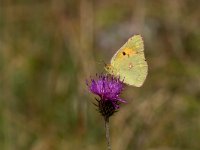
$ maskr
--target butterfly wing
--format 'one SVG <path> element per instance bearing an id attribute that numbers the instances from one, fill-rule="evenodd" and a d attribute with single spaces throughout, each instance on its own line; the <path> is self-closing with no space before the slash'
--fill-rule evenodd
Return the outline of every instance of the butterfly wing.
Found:
<path id="1" fill-rule="evenodd" d="M 144 55 L 144 47 L 142 37 L 139 35 L 135 35 L 129 39 L 117 52 L 112 58 L 111 61 L 110 70 L 109 68 L 108 72 L 116 76 L 120 76 L 123 80 L 124 78 L 124 82 L 130 85 L 133 85 L 137 87 L 143 86 L 142 85 L 146 78 L 148 70 L 148 66 Z"/>
<path id="2" fill-rule="evenodd" d="M 124 78 L 124 82 L 130 85 L 135 85 L 133 86 L 139 87 L 143 84 L 146 78 L 147 74 L 148 67 L 146 62 L 143 58 L 145 57 L 141 54 L 139 54 L 135 56 L 130 58 L 129 60 L 122 61 L 122 62 L 118 64 L 117 68 L 121 68 L 119 69 L 117 69 L 116 76 L 121 76 L 119 77 Z"/>

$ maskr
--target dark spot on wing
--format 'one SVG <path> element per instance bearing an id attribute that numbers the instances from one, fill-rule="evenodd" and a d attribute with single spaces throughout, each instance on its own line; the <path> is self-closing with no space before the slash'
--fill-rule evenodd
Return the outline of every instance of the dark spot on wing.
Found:
<path id="1" fill-rule="evenodd" d="M 126 55 L 126 53 L 124 52 L 121 53 L 124 55 Z"/>

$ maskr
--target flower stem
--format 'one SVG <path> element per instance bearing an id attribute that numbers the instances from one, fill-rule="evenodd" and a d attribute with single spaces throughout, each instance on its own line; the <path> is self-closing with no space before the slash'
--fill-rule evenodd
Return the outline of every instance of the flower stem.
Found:
<path id="1" fill-rule="evenodd" d="M 108 150 L 111 150 L 110 138 L 109 125 L 109 118 L 105 118 L 105 125 L 106 133 L 107 147 Z"/>

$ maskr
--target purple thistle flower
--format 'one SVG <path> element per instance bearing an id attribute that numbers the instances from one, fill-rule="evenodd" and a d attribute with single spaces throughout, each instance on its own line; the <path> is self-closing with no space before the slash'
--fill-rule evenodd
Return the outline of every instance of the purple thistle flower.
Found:
<path id="1" fill-rule="evenodd" d="M 97 79 L 91 79 L 91 82 L 89 83 L 87 82 L 88 87 L 91 92 L 99 96 L 100 97 L 99 101 L 97 98 L 96 100 L 98 101 L 98 105 L 100 113 L 106 118 L 108 118 L 115 112 L 119 109 L 119 103 L 126 103 L 126 101 L 119 97 L 124 88 L 124 85 L 122 81 L 119 80 L 121 79 L 110 75 L 99 75 Z"/>

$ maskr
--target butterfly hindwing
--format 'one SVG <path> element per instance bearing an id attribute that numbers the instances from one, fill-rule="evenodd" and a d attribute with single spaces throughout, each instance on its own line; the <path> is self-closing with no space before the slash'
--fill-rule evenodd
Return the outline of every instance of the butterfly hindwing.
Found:
<path id="1" fill-rule="evenodd" d="M 122 62 L 118 64 L 119 65 L 116 67 L 121 69 L 118 69 L 117 76 L 124 77 L 124 82 L 130 85 L 133 85 L 137 87 L 143 86 L 142 85 L 146 77 L 147 73 L 147 69 L 148 69 L 146 61 L 143 60 L 143 58 L 144 58 L 142 54 L 139 54 L 135 56 L 130 58 L 126 61 L 122 61 Z"/>

